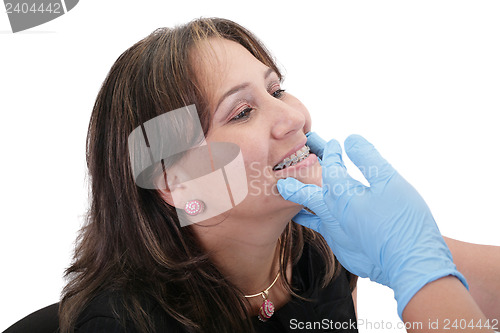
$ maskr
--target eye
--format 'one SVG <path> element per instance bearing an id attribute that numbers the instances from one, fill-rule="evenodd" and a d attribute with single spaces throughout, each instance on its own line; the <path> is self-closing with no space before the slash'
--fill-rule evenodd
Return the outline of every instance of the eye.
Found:
<path id="1" fill-rule="evenodd" d="M 278 98 L 278 99 L 283 97 L 284 95 L 285 90 L 280 88 L 281 89 L 278 89 L 271 93 L 271 94 L 274 98 Z"/>
<path id="2" fill-rule="evenodd" d="M 271 95 L 276 98 L 280 98 L 284 96 L 283 95 L 285 91 L 284 89 L 276 89 L 278 90 L 274 91 Z"/>
<path id="3" fill-rule="evenodd" d="M 247 107 L 230 120 L 231 121 L 236 121 L 246 119 L 250 117 L 250 114 L 253 110 L 253 108 L 249 107 Z"/>

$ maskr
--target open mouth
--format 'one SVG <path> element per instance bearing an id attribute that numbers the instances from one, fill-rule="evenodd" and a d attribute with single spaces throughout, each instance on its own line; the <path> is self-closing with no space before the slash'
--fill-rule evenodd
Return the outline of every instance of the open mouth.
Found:
<path id="1" fill-rule="evenodd" d="M 309 156 L 310 148 L 306 145 L 304 147 L 287 157 L 282 161 L 272 168 L 275 172 L 276 171 L 284 169 L 291 166 L 295 165 L 305 159 Z"/>

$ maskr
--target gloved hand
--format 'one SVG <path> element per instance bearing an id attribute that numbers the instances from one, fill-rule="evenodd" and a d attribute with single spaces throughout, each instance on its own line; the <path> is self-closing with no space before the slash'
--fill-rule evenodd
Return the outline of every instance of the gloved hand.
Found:
<path id="1" fill-rule="evenodd" d="M 465 278 L 457 270 L 449 250 L 443 239 L 428 207 L 420 195 L 378 152 L 373 145 L 358 135 L 352 135 L 347 138 L 344 145 L 347 155 L 360 170 L 371 185 L 366 186 L 349 176 L 342 160 L 342 150 L 338 142 L 333 140 L 327 143 L 314 133 L 308 133 L 308 145 L 313 153 L 322 159 L 322 187 L 302 183 L 294 178 L 280 179 L 278 183 L 278 190 L 285 199 L 302 205 L 313 211 L 316 215 L 303 210 L 292 220 L 320 233 L 326 240 L 340 263 L 349 271 L 361 277 L 368 277 L 373 281 L 383 284 L 393 289 L 398 305 L 398 313 L 401 319 L 403 310 L 412 297 L 427 283 L 448 275 L 455 275 L 468 288 Z"/>

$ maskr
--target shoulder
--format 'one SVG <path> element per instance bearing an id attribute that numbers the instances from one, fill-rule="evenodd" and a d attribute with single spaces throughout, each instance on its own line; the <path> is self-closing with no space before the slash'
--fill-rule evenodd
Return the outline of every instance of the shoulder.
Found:
<path id="1" fill-rule="evenodd" d="M 130 319 L 128 319 L 122 299 L 117 293 L 107 292 L 102 292 L 92 299 L 82 312 L 79 317 L 75 326 L 75 332 L 83 333 L 92 332 L 111 332 L 115 333 L 122 332 L 137 332 L 137 330 Z"/>
<path id="2" fill-rule="evenodd" d="M 141 331 L 127 313 L 122 296 L 118 293 L 106 292 L 102 292 L 95 297 L 85 308 L 80 315 L 75 326 L 75 332 L 82 333 L 98 333 L 103 332 L 120 333 L 124 332 L 133 333 Z M 155 332 L 160 332 L 164 331 L 173 332 L 183 332 L 180 325 L 171 317 L 164 312 L 150 299 L 144 297 L 139 304 L 149 316 Z"/>

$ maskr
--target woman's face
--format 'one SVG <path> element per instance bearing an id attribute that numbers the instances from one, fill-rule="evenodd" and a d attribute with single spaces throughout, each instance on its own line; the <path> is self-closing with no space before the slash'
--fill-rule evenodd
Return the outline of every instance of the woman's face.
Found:
<path id="1" fill-rule="evenodd" d="M 243 214 L 256 214 L 255 207 L 260 207 L 258 211 L 267 214 L 285 209 L 294 215 L 300 208 L 295 204 L 284 200 L 279 194 L 276 188 L 277 180 L 281 178 L 294 177 L 305 183 L 321 184 L 321 168 L 315 155 L 311 154 L 296 165 L 287 167 L 281 170 L 275 170 L 275 166 L 304 147 L 306 143 L 305 133 L 310 130 L 310 116 L 308 110 L 297 98 L 282 90 L 278 76 L 274 71 L 255 58 L 251 53 L 238 43 L 224 39 L 213 38 L 205 42 L 198 56 L 202 61 L 196 63 L 195 68 L 198 75 L 198 79 L 206 93 L 211 114 L 211 125 L 206 137 L 208 142 L 229 142 L 237 144 L 240 148 L 243 156 L 248 182 L 248 194 L 244 201 L 234 209 Z"/>

